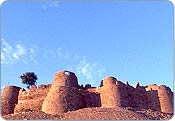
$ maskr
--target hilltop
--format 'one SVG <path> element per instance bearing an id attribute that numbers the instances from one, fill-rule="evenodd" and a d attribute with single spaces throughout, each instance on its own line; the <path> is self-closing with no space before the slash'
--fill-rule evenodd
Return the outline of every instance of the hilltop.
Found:
<path id="1" fill-rule="evenodd" d="M 92 87 L 88 85 L 84 87 L 79 85 L 76 75 L 72 72 L 68 71 L 60 71 L 55 74 L 52 84 L 45 85 L 33 86 L 27 90 L 14 86 L 6 86 L 3 90 L 1 97 L 1 109 L 2 117 L 6 119 L 56 119 L 54 120 L 63 119 L 108 119 L 106 120 L 116 119 L 120 120 L 125 119 L 139 120 L 154 119 L 160 120 L 161 119 L 170 119 L 173 115 L 173 93 L 170 88 L 164 85 L 159 86 L 155 84 L 151 84 L 146 86 L 140 86 L 139 83 L 133 87 L 127 82 L 126 84 L 118 80 L 114 77 L 110 76 L 103 79 L 99 87 Z"/>

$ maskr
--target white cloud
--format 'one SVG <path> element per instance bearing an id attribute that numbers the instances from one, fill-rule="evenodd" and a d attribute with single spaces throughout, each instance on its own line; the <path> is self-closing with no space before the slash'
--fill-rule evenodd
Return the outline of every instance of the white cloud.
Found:
<path id="1" fill-rule="evenodd" d="M 60 60 L 60 58 L 69 60 L 69 59 L 73 58 L 71 57 L 74 55 L 69 52 L 65 51 L 61 48 L 56 48 L 58 49 L 49 49 L 45 50 L 43 56 L 46 58 L 53 58 L 51 59 L 55 58 L 59 58 Z"/>
<path id="2" fill-rule="evenodd" d="M 33 48 L 28 48 L 23 45 L 18 43 L 14 45 L 10 45 L 7 41 L 3 40 L 1 40 L 2 45 L 1 46 L 2 50 L 1 51 L 1 64 L 12 64 L 16 62 L 21 61 L 26 64 L 30 60 L 37 62 L 36 61 L 34 58 L 35 53 Z"/>
<path id="3" fill-rule="evenodd" d="M 88 62 L 86 58 L 84 57 L 81 61 L 80 59 L 78 65 L 76 65 L 76 70 L 78 74 L 79 77 L 82 77 L 87 80 L 83 80 L 86 81 L 91 84 L 93 84 L 91 85 L 95 84 L 96 81 L 100 81 L 99 80 L 95 80 L 98 78 L 102 76 L 102 74 L 106 71 L 103 69 L 99 69 L 99 66 L 98 68 L 96 63 L 92 63 Z"/>
<path id="4" fill-rule="evenodd" d="M 13 54 L 13 58 L 16 60 L 18 60 L 23 57 L 27 54 L 27 51 L 23 45 L 17 44 Z"/>
<path id="5" fill-rule="evenodd" d="M 12 64 L 17 62 L 21 62 L 26 64 L 32 62 L 36 64 L 38 64 L 38 61 L 34 58 L 38 55 L 43 54 L 43 56 L 45 60 L 52 59 L 54 64 L 54 62 L 55 62 L 62 65 L 64 69 L 67 69 L 76 73 L 77 77 L 78 77 L 84 82 L 91 83 L 92 85 L 95 84 L 96 81 L 100 81 L 95 79 L 97 79 L 102 77 L 105 72 L 105 70 L 104 69 L 99 67 L 95 62 L 89 62 L 86 56 L 81 56 L 75 53 L 68 52 L 61 48 L 42 50 L 41 49 L 37 55 L 36 52 L 36 47 L 27 47 L 24 45 L 20 43 L 21 44 L 18 43 L 13 45 L 7 42 L 8 41 L 1 40 L 2 44 L 1 55 L 1 64 Z"/>
<path id="6" fill-rule="evenodd" d="M 4 45 L 4 48 L 2 48 L 2 52 L 3 51 L 6 53 L 10 53 L 12 51 L 12 47 L 5 41 L 2 41 L 2 45 Z"/>
<path id="7" fill-rule="evenodd" d="M 48 59 L 46 58 L 53 58 L 53 59 L 57 57 L 57 55 L 55 51 L 50 49 L 51 50 L 47 49 L 44 53 L 43 57 L 44 55 L 44 58 Z"/>
<path id="8" fill-rule="evenodd" d="M 32 61 L 36 64 L 38 64 L 37 60 L 35 59 L 36 53 L 34 48 L 29 48 L 29 51 L 30 55 L 29 56 Z"/>
<path id="9" fill-rule="evenodd" d="M 58 0 L 55 1 L 47 2 L 43 4 L 42 3 L 42 8 L 45 10 L 49 8 L 55 8 L 59 7 L 60 1 Z"/>
<path id="10" fill-rule="evenodd" d="M 4 2 L 7 0 L 0 0 L 0 5 Z"/>
<path id="11" fill-rule="evenodd" d="M 68 52 L 66 51 L 62 48 L 58 48 L 56 49 L 50 49 L 45 50 L 44 54 L 42 55 L 46 58 L 44 59 L 53 59 L 55 64 L 55 62 L 62 65 L 63 69 L 67 69 L 68 71 L 72 71 L 76 73 L 77 77 L 81 78 L 79 79 L 81 80 L 85 82 L 85 81 L 92 84 L 95 84 L 96 81 L 100 81 L 95 79 L 100 78 L 100 79 L 104 76 L 105 70 L 104 68 L 100 68 L 100 66 L 94 62 L 89 62 L 86 56 L 81 56 L 75 53 Z"/>
<path id="12" fill-rule="evenodd" d="M 56 54 L 57 52 L 58 56 L 62 56 L 62 51 L 61 53 L 62 48 L 58 48 L 57 50 L 56 48 Z"/>
<path id="13" fill-rule="evenodd" d="M 1 40 L 2 45 L 0 46 L 2 47 L 1 52 L 1 64 L 5 64 L 12 63 L 13 59 L 11 54 L 13 50 L 12 51 L 12 47 L 6 42 L 7 41 Z"/>

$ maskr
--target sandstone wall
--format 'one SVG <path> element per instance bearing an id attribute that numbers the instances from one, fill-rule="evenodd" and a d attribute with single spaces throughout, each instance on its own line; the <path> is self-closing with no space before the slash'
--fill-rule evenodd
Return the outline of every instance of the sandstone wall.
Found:
<path id="1" fill-rule="evenodd" d="M 18 102 L 18 98 L 19 90 L 22 88 L 15 86 L 7 86 L 3 89 L 1 97 L 1 114 L 4 115 L 12 113 L 14 113 L 14 109 L 16 105 Z"/>
<path id="2" fill-rule="evenodd" d="M 169 113 L 173 113 L 173 92 L 168 87 L 164 86 L 158 86 L 154 84 L 147 86 L 140 86 L 139 83 L 135 86 L 135 88 L 131 86 L 127 83 L 128 84 L 125 84 L 117 80 L 113 77 L 108 77 L 103 80 L 102 80 L 100 89 L 98 89 L 100 93 L 101 101 L 101 106 L 104 107 L 133 107 L 139 109 L 150 109 L 164 112 Z M 116 82 L 116 86 L 115 84 Z"/>
<path id="3" fill-rule="evenodd" d="M 84 98 L 85 101 L 85 107 L 101 107 L 101 103 L 100 94 L 96 92 L 90 92 L 86 91 L 83 93 L 84 95 L 85 100 Z"/>
<path id="4" fill-rule="evenodd" d="M 120 93 L 120 107 L 126 107 L 130 106 L 129 103 L 130 99 L 128 90 L 127 85 L 126 85 L 120 81 L 117 80 L 116 84 L 118 92 L 119 95 Z"/>
<path id="5" fill-rule="evenodd" d="M 90 107 L 104 107 L 108 108 L 123 107 L 132 107 L 142 109 L 150 109 L 164 112 L 169 113 L 173 113 L 173 93 L 170 88 L 163 85 L 159 86 L 152 84 L 144 87 L 139 85 L 139 83 L 134 87 L 130 86 L 128 82 L 125 84 L 118 80 L 114 77 L 107 77 L 102 80 L 100 87 L 94 88 L 96 87 L 87 86 L 85 88 L 78 85 L 78 81 L 76 76 L 73 72 L 65 71 L 60 71 L 55 74 L 52 84 L 46 85 L 41 85 L 37 87 L 33 87 L 29 90 L 25 90 L 15 86 L 9 86 L 5 87 L 2 93 L 1 98 L 1 102 L 2 106 L 1 110 L 3 115 L 25 111 L 34 110 L 41 110 L 46 113 L 53 114 L 58 114 L 83 108 Z"/>
<path id="6" fill-rule="evenodd" d="M 147 105 L 149 109 L 160 111 L 161 111 L 160 103 L 158 95 L 158 92 L 159 86 L 155 85 L 156 84 L 153 84 L 149 85 L 145 88 L 147 92 L 147 97 L 148 105 Z"/>
<path id="7" fill-rule="evenodd" d="M 24 111 L 35 110 L 41 110 L 42 104 L 45 98 L 46 97 L 49 90 L 51 86 L 51 84 L 47 85 L 39 85 L 38 88 L 34 87 L 30 88 L 32 89 L 27 90 L 21 89 L 19 92 L 18 100 L 18 104 L 15 107 L 15 111 L 14 109 L 15 113 L 16 113 Z"/>
<path id="8" fill-rule="evenodd" d="M 133 97 L 131 101 L 132 105 L 131 106 L 135 108 L 142 109 L 147 109 L 147 102 L 148 104 L 147 99 L 147 93 L 144 87 L 138 86 L 138 87 L 134 89 L 133 94 L 133 96 L 131 97 Z"/>

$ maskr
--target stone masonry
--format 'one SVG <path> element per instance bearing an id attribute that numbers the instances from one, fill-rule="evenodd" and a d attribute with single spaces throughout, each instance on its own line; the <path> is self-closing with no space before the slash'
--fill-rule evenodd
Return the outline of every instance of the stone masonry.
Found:
<path id="1" fill-rule="evenodd" d="M 56 114 L 61 114 L 68 111 L 78 110 L 78 109 L 90 107 L 102 107 L 106 108 L 127 107 L 131 107 L 139 109 L 150 109 L 167 113 L 173 113 L 174 109 L 173 108 L 173 93 L 170 88 L 163 85 L 159 85 L 153 84 L 146 86 L 140 86 L 138 82 L 135 87 L 130 86 L 128 82 L 125 84 L 114 77 L 110 76 L 105 78 L 101 81 L 101 85 L 98 87 L 91 87 L 89 84 L 86 88 L 79 86 L 77 76 L 72 72 L 63 70 L 56 73 L 53 80 L 52 84 L 46 85 L 41 85 L 37 87 L 34 86 L 28 90 L 23 89 L 19 87 L 13 86 L 8 86 L 3 89 L 1 96 L 1 111 L 2 115 L 21 112 L 23 111 L 38 110 L 42 111 L 46 113 L 55 115 Z"/>
<path id="2" fill-rule="evenodd" d="M 75 110 L 76 110 L 82 107 L 83 109 L 84 102 L 84 98 L 80 91 L 78 89 L 78 83 L 77 78 L 74 73 L 66 71 L 61 71 L 57 73 L 56 72 L 54 79 L 52 83 L 52 85 L 44 101 L 42 107 L 42 111 L 46 113 L 53 114 L 63 113 L 68 111 Z"/>

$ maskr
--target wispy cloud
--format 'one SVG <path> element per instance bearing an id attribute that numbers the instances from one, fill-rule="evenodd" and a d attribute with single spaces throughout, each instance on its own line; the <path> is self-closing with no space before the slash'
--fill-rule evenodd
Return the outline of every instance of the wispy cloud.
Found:
<path id="1" fill-rule="evenodd" d="M 80 79 L 81 80 L 86 81 L 88 83 L 95 84 L 96 81 L 100 81 L 95 79 L 100 78 L 100 79 L 104 76 L 105 70 L 104 68 L 100 67 L 97 63 L 89 61 L 87 57 L 85 56 L 81 56 L 76 53 L 73 53 L 65 51 L 63 48 L 58 48 L 56 49 L 48 49 L 44 51 L 43 56 L 46 58 L 44 59 L 48 59 L 48 58 L 55 61 L 56 63 L 60 64 L 65 67 L 63 68 L 74 72 L 76 73 L 76 74 Z"/>
<path id="2" fill-rule="evenodd" d="M 27 51 L 25 47 L 23 45 L 17 44 L 14 50 L 14 51 L 13 55 L 12 55 L 15 60 L 19 60 L 19 59 L 24 57 L 27 53 Z"/>
<path id="3" fill-rule="evenodd" d="M 87 82 L 93 85 L 93 83 L 94 85 L 96 81 L 100 81 L 95 79 L 100 78 L 105 71 L 105 69 L 103 68 L 99 68 L 96 63 L 88 62 L 86 58 L 85 57 L 81 60 L 79 60 L 79 62 L 76 66 L 76 71 L 78 74 L 79 75 L 84 78 L 85 78 Z"/>
<path id="4" fill-rule="evenodd" d="M 55 8 L 59 7 L 60 1 L 58 0 L 54 1 L 56 0 L 53 1 L 44 3 L 43 5 L 42 3 L 42 8 L 45 10 L 49 8 Z"/>
<path id="5" fill-rule="evenodd" d="M 100 81 L 95 79 L 101 78 L 100 79 L 102 78 L 104 73 L 105 73 L 105 69 L 100 67 L 97 63 L 87 60 L 89 59 L 85 56 L 81 56 L 76 53 L 69 52 L 65 50 L 62 48 L 43 49 L 43 48 L 38 51 L 35 50 L 37 50 L 36 47 L 28 47 L 25 45 L 21 43 L 12 44 L 4 40 L 1 40 L 2 45 L 0 46 L 2 47 L 1 52 L 1 64 L 14 64 L 17 62 L 21 62 L 27 64 L 31 62 L 37 64 L 39 60 L 36 59 L 43 59 L 41 60 L 45 63 L 49 62 L 47 63 L 57 64 L 55 63 L 61 64 L 61 66 L 65 69 L 75 72 L 79 79 L 87 83 L 95 84 L 96 81 Z M 41 58 L 36 58 L 39 56 Z M 49 61 L 52 60 L 51 62 Z"/>
<path id="6" fill-rule="evenodd" d="M 0 3 L 0 5 L 4 2 L 7 0 L 1 0 Z"/>
<path id="7" fill-rule="evenodd" d="M 28 63 L 29 60 L 31 60 L 36 63 L 36 60 L 34 59 L 35 53 L 33 48 L 28 48 L 26 47 L 22 44 L 16 43 L 18 44 L 12 45 L 11 45 L 6 41 L 2 39 L 1 40 L 1 44 L 2 42 L 1 49 L 2 47 L 1 54 L 1 64 L 12 64 L 16 62 L 21 61 L 24 63 Z"/>

